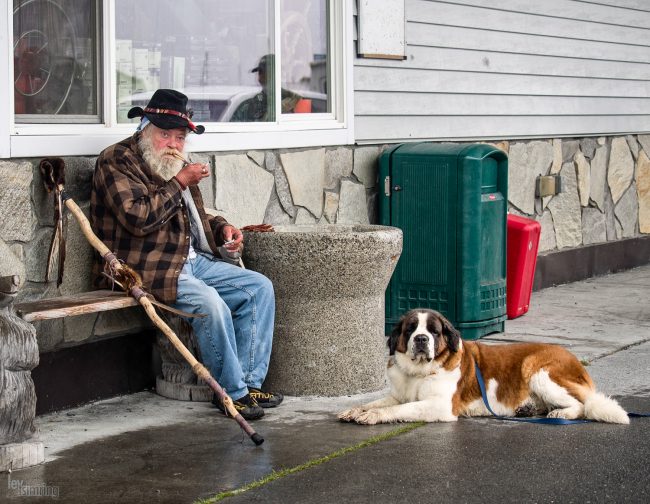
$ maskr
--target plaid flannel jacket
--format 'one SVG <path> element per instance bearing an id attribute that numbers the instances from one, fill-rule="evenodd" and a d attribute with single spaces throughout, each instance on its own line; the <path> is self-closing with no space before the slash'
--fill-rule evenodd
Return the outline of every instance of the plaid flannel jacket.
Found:
<path id="1" fill-rule="evenodd" d="M 144 288 L 162 302 L 173 303 L 176 299 L 178 277 L 187 258 L 190 242 L 190 224 L 188 212 L 182 200 L 182 188 L 175 178 L 167 182 L 152 171 L 142 157 L 137 143 L 139 132 L 134 135 L 106 149 L 98 156 L 92 184 L 90 215 L 92 228 L 97 235 L 116 256 L 141 275 Z M 206 215 L 199 188 L 192 185 L 190 191 L 200 215 L 204 231 L 214 255 L 218 257 L 217 246 L 223 243 L 222 230 L 227 223 L 224 218 Z M 102 276 L 103 260 L 96 254 L 94 268 L 95 286 L 99 288 L 110 288 L 110 282 Z"/>

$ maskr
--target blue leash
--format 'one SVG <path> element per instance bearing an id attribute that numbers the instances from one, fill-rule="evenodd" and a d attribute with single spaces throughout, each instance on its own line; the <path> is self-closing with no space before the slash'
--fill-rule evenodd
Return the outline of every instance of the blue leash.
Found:
<path id="1" fill-rule="evenodd" d="M 487 397 L 486 389 L 482 374 L 478 366 L 475 361 L 475 370 L 484 403 L 489 412 L 498 419 L 502 420 L 519 422 L 534 423 L 560 425 L 568 425 L 595 422 L 592 420 L 583 419 L 575 420 L 570 420 L 559 418 L 550 418 L 546 417 L 540 418 L 521 418 L 498 415 L 492 410 Z M 650 414 L 634 413 L 628 413 L 628 417 L 650 417 Z"/>

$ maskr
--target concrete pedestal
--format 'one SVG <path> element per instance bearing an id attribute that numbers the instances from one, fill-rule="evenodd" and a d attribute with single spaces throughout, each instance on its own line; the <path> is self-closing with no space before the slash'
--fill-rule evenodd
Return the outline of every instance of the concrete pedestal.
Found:
<path id="1" fill-rule="evenodd" d="M 243 259 L 247 268 L 264 273 L 273 283 L 276 295 L 276 315 L 273 351 L 265 387 L 291 395 L 314 395 L 335 396 L 373 391 L 384 387 L 385 376 L 386 342 L 384 332 L 384 293 L 402 250 L 402 231 L 396 228 L 370 225 L 309 225 L 305 226 L 278 226 L 275 233 L 246 233 Z"/>

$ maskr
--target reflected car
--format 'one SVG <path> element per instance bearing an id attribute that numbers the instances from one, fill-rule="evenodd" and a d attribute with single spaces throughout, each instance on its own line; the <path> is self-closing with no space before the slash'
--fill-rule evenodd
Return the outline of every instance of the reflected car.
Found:
<path id="1" fill-rule="evenodd" d="M 237 114 L 241 107 L 246 107 L 246 103 L 261 91 L 261 87 L 257 86 L 198 86 L 184 88 L 179 90 L 188 97 L 188 103 L 194 112 L 192 120 L 197 123 L 204 122 L 230 122 Z M 326 94 L 307 90 L 293 91 L 310 102 L 312 113 L 326 113 L 328 107 Z M 127 99 L 120 102 L 124 107 L 135 106 L 146 106 L 154 91 L 136 92 Z"/>

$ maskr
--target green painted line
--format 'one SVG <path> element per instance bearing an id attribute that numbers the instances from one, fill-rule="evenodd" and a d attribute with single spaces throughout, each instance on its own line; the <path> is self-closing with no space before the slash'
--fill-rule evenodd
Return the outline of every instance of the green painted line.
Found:
<path id="1" fill-rule="evenodd" d="M 371 437 L 355 445 L 342 448 L 322 457 L 316 458 L 294 467 L 272 472 L 268 475 L 239 488 L 222 492 L 210 498 L 196 501 L 196 504 L 212 504 L 233 496 L 255 489 L 282 478 L 322 464 L 345 455 L 387 440 L 414 430 L 424 425 L 424 422 L 416 422 L 397 428 L 385 433 Z"/>

